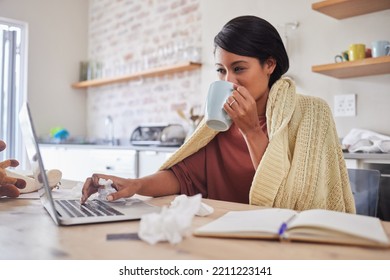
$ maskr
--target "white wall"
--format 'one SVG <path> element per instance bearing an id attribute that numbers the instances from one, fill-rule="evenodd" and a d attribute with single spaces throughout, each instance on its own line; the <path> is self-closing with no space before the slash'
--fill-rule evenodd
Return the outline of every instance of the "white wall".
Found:
<path id="1" fill-rule="evenodd" d="M 87 58 L 87 44 L 88 0 L 33 0 L 0 0 L 0 16 L 28 23 L 29 28 L 28 63 L 28 97 L 38 134 L 42 136 L 48 135 L 50 128 L 59 125 L 68 129 L 72 135 L 84 135 L 86 130 L 86 97 L 85 93 L 72 89 L 70 84 L 78 80 L 79 62 Z"/>
<path id="2" fill-rule="evenodd" d="M 342 20 L 334 19 L 311 9 L 311 4 L 320 1 L 300 0 L 291 1 L 281 0 L 243 0 L 239 1 L 231 0 L 202 0 L 203 52 L 204 66 L 202 72 L 202 93 L 206 95 L 209 84 L 216 76 L 213 65 L 213 38 L 226 22 L 236 16 L 247 14 L 257 15 L 267 20 L 283 33 L 283 27 L 285 23 L 299 21 L 299 29 L 288 31 L 289 41 L 290 70 L 288 74 L 296 80 L 299 93 L 318 96 L 324 98 L 333 110 L 333 96 L 341 94 L 357 94 L 357 117 L 336 117 L 335 119 L 340 138 L 344 136 L 354 127 L 369 129 L 382 133 L 390 135 L 390 109 L 390 74 L 347 79 L 338 79 L 311 72 L 311 65 L 332 63 L 335 55 L 348 48 L 350 43 L 363 43 L 369 46 L 372 41 L 380 39 L 390 40 L 390 10 L 383 11 Z"/>
<path id="3" fill-rule="evenodd" d="M 337 20 L 312 10 L 310 5 L 318 0 L 211 0 L 201 0 L 202 34 L 202 57 L 205 65 L 202 69 L 202 94 L 204 99 L 210 82 L 216 78 L 212 58 L 213 37 L 228 20 L 235 16 L 246 14 L 253 14 L 263 17 L 282 31 L 284 23 L 300 21 L 300 28 L 289 32 L 289 51 L 291 63 L 289 74 L 296 79 L 298 89 L 301 93 L 323 97 L 333 107 L 333 95 L 353 93 L 357 94 L 357 117 L 335 117 L 340 136 L 345 136 L 352 127 L 365 128 L 390 135 L 390 126 L 387 122 L 390 118 L 390 74 L 340 80 L 311 72 L 311 65 L 332 63 L 334 55 L 346 49 L 350 43 L 361 42 L 367 44 L 376 39 L 390 39 L 390 10 L 378 12 L 342 20 Z M 53 125 L 62 125 L 69 128 L 73 134 L 84 135 L 86 124 L 86 91 L 73 90 L 69 85 L 78 79 L 79 61 L 87 58 L 87 42 L 88 0 L 35 0 L 0 0 L 0 16 L 29 22 L 29 76 L 28 83 L 29 97 L 39 133 L 46 134 Z M 164 114 L 160 121 L 164 121 Z"/>

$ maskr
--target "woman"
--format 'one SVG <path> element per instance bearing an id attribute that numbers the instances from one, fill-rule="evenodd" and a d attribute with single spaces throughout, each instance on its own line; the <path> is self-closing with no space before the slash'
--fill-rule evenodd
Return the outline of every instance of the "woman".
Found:
<path id="1" fill-rule="evenodd" d="M 100 187 L 98 183 L 99 178 L 111 179 L 118 192 L 108 196 L 108 201 L 137 194 L 151 196 L 160 196 L 183 193 L 189 195 L 201 193 L 203 197 L 272 207 L 289 208 L 299 210 L 318 208 L 354 213 L 355 209 L 345 164 L 330 110 L 325 102 L 317 98 L 295 94 L 295 86 L 292 81 L 281 77 L 289 68 L 289 60 L 281 39 L 275 28 L 265 20 L 254 16 L 242 16 L 229 21 L 215 37 L 215 64 L 219 79 L 234 83 L 234 92 L 227 100 L 224 108 L 234 123 L 228 131 L 218 133 L 201 123 L 189 140 L 153 175 L 138 179 L 127 179 L 104 175 L 96 174 L 86 180 L 83 189 L 82 203 Z"/>

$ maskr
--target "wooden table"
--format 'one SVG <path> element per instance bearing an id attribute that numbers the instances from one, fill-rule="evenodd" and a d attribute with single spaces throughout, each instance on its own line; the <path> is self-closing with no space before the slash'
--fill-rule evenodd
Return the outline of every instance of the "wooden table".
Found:
<path id="1" fill-rule="evenodd" d="M 166 242 L 152 245 L 137 239 L 107 241 L 107 234 L 134 233 L 138 231 L 139 221 L 133 221 L 62 227 L 56 226 L 37 199 L 14 199 L 0 198 L 0 259 L 14 260 L 19 259 L 69 259 L 80 260 L 89 259 L 93 260 L 128 259 L 148 260 L 153 259 L 179 260 L 232 259 L 242 260 L 257 259 L 329 259 L 390 259 L 390 249 L 376 249 L 347 246 L 271 241 L 209 238 L 189 236 L 177 245 L 172 245 Z M 220 216 L 230 210 L 245 210 L 258 208 L 249 205 L 204 199 L 204 202 L 214 207 L 215 212 L 207 217 L 195 217 L 192 224 L 194 229 Z M 159 198 L 155 198 L 150 201 L 156 205 L 168 205 L 175 198 L 172 196 Z M 390 222 L 382 222 L 386 232 L 390 237 Z"/>

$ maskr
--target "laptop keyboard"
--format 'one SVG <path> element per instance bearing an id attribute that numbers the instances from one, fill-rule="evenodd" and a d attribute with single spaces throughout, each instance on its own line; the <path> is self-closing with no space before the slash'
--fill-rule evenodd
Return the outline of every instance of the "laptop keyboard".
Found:
<path id="1" fill-rule="evenodd" d="M 86 204 L 82 204 L 77 200 L 55 200 L 56 204 L 60 207 L 71 217 L 84 217 L 103 216 L 107 216 L 124 215 L 120 212 L 99 200 L 95 200 L 91 200 L 85 203 Z"/>

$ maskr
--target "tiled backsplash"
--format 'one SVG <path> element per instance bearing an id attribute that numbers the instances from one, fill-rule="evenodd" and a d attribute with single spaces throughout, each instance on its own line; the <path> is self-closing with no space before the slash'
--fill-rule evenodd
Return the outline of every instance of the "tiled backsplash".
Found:
<path id="1" fill-rule="evenodd" d="M 124 0 L 90 0 L 89 34 L 89 59 L 103 62 L 103 76 L 121 75 L 165 65 L 169 65 L 182 60 L 200 60 L 201 28 L 200 0 L 148 0 L 144 1 Z M 195 70 L 165 76 L 143 79 L 88 89 L 87 114 L 88 137 L 105 138 L 106 131 L 104 123 L 105 118 L 109 115 L 113 118 L 115 137 L 128 140 L 133 129 L 140 124 L 149 123 L 180 123 L 186 125 L 176 112 L 178 108 L 188 113 L 192 105 L 202 105 L 203 100 L 200 100 L 201 78 L 200 70 Z"/>

